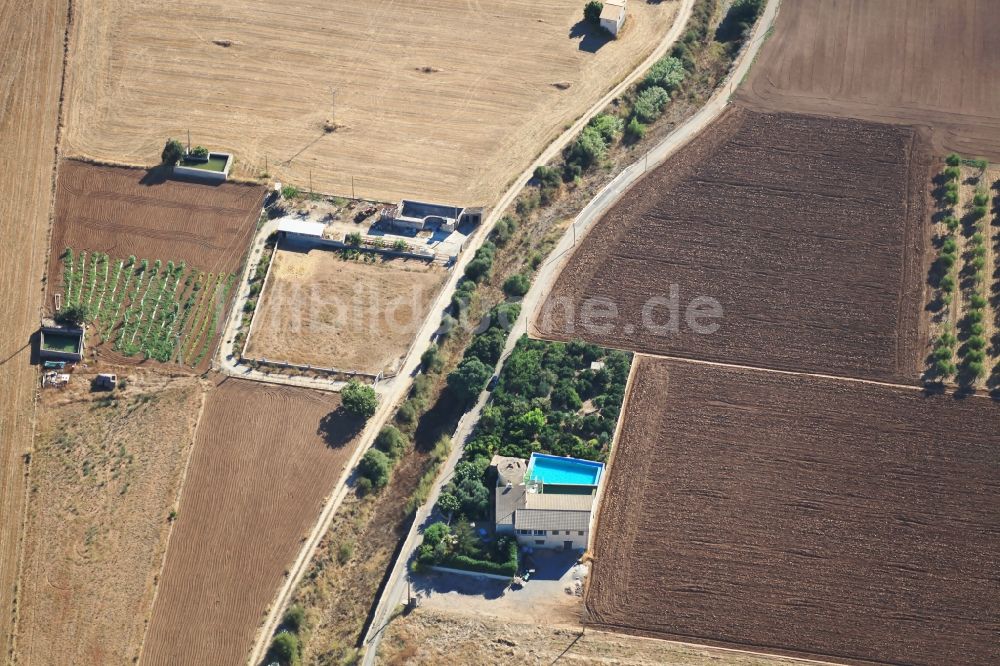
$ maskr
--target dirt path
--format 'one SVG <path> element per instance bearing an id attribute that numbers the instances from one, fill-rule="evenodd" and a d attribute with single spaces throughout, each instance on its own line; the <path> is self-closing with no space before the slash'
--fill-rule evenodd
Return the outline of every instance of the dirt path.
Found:
<path id="1" fill-rule="evenodd" d="M 0 330 L 0 386 L 4 395 L 0 405 L 0 593 L 0 661 L 8 661 L 13 645 L 11 634 L 16 621 L 15 594 L 21 548 L 20 541 L 25 506 L 26 474 L 25 455 L 31 450 L 36 373 L 29 361 L 31 354 L 29 340 L 38 327 L 53 188 L 54 166 L 68 0 L 41 0 L 31 3 L 0 0 L 0 42 L 5 48 L 0 70 L 0 137 L 5 165 L 0 171 L 0 227 L 5 241 L 0 248 L 0 292 L 3 296 L 3 326 Z"/>

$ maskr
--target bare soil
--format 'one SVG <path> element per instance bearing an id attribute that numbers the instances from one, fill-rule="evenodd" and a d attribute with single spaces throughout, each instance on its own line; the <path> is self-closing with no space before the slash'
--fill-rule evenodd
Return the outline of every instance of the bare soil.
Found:
<path id="1" fill-rule="evenodd" d="M 129 0 L 81 0 L 75 3 L 67 91 L 66 145 L 70 154 L 143 164 L 156 162 L 166 136 L 184 139 L 189 129 L 194 143 L 234 152 L 237 173 L 256 177 L 266 170 L 276 179 L 325 192 L 389 200 L 412 195 L 467 205 L 491 203 L 546 145 L 647 56 L 672 26 L 679 1 L 630 3 L 627 31 L 621 40 L 609 40 L 583 22 L 580 0 L 511 0 L 500 6 L 463 0 L 435 0 L 424 3 L 302 0 L 289 7 L 248 0 L 224 3 L 191 0 L 139 8 Z"/>
<path id="2" fill-rule="evenodd" d="M 203 382 L 193 377 L 168 378 L 133 370 L 127 377 L 128 388 L 111 393 L 90 391 L 91 375 L 74 373 L 70 384 L 63 390 L 44 390 L 38 410 L 39 426 L 32 458 L 32 484 L 22 584 L 18 646 L 19 664 L 126 664 L 138 657 L 170 528 L 169 514 L 177 499 L 204 394 Z"/>
<path id="3" fill-rule="evenodd" d="M 339 396 L 298 388 L 225 379 L 208 394 L 182 494 L 176 520 L 140 661 L 144 664 L 243 664 L 252 645 L 254 633 L 307 532 L 319 514 L 323 500 L 351 457 L 361 425 L 341 412 Z"/>
<path id="4" fill-rule="evenodd" d="M 972 156 L 983 155 L 1000 160 L 1000 88 L 995 77 L 1000 68 L 1000 51 L 996 47 L 996 36 L 1000 30 L 1000 16 L 991 0 L 956 0 L 945 4 L 934 0 L 891 0 L 876 2 L 865 0 L 798 0 L 782 4 L 774 31 L 736 97 L 757 110 L 814 113 L 884 122 L 928 125 L 934 129 L 935 152 L 941 154 L 953 150 Z"/>
<path id="5" fill-rule="evenodd" d="M 996 661 L 996 619 L 1000 614 L 997 543 L 1000 520 L 999 405 L 989 399 L 925 395 L 921 390 L 640 357 L 598 520 L 593 567 L 586 602 L 594 623 L 612 628 L 700 642 L 824 656 L 836 661 L 923 664 L 990 664 Z"/>
<path id="6" fill-rule="evenodd" d="M 157 170 L 102 166 L 67 159 L 60 165 L 55 220 L 51 241 L 52 252 L 57 256 L 68 246 L 75 251 L 102 252 L 121 259 L 135 255 L 138 259 L 184 262 L 190 267 L 217 274 L 237 272 L 255 231 L 265 192 L 264 187 L 230 182 L 214 185 L 167 179 Z M 52 294 L 62 286 L 62 267 L 58 260 L 49 264 L 47 307 L 52 308 Z"/>
<path id="7" fill-rule="evenodd" d="M 31 450 L 37 372 L 30 364 L 32 335 L 36 332 L 42 299 L 50 212 L 51 208 L 64 41 L 68 3 L 64 0 L 41 0 L 29 4 L 0 0 L 0 42 L 3 46 L 3 56 L 0 60 L 0 143 L 3 147 L 4 166 L 0 171 L 0 232 L 4 236 L 0 252 L 0 293 L 3 299 L 0 337 L 0 505 L 0 661 L 9 661 L 16 613 L 15 602 L 21 534 L 27 495 L 25 455 Z"/>
<path id="8" fill-rule="evenodd" d="M 602 345 L 668 355 L 868 378 L 915 381 L 923 367 L 927 325 L 923 313 L 929 231 L 923 227 L 930 165 L 919 135 L 911 129 L 857 121 L 784 114 L 762 114 L 735 108 L 625 195 L 590 232 L 560 274 L 542 310 L 535 329 L 542 336 L 567 341 L 578 337 Z M 721 318 L 692 320 L 698 325 L 718 325 L 714 332 L 702 333 L 690 323 L 689 306 L 696 316 L 703 298 L 715 299 L 722 307 Z M 672 287 L 677 289 L 677 316 L 672 316 Z M 595 318 L 603 309 L 618 316 Z"/>
<path id="9" fill-rule="evenodd" d="M 255 316 L 246 357 L 375 374 L 382 372 L 391 373 L 398 367 L 448 275 L 444 267 L 416 259 L 386 258 L 376 254 L 362 254 L 360 259 L 346 259 L 341 252 L 327 249 L 300 249 L 285 245 L 275 253 L 259 309 Z M 376 260 L 369 263 L 364 256 Z"/>
<path id="10" fill-rule="evenodd" d="M 409 615 L 397 618 L 391 623 L 379 648 L 377 663 L 387 666 L 436 666 L 440 664 L 472 664 L 500 666 L 513 663 L 543 665 L 560 664 L 638 666 L 787 666 L 803 664 L 801 660 L 608 633 L 592 629 L 566 628 L 489 619 L 435 609 L 420 608 Z"/>

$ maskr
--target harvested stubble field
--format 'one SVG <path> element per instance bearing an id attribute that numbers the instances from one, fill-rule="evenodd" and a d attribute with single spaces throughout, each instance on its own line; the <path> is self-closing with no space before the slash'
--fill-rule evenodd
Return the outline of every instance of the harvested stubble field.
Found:
<path id="1" fill-rule="evenodd" d="M 1000 85 L 996 85 L 1000 59 L 996 36 L 1000 30 L 1000 15 L 993 0 L 956 0 L 944 3 L 937 0 L 799 0 L 782 4 L 773 35 L 764 48 L 736 97 L 753 108 L 769 111 L 816 113 L 884 122 L 928 125 L 934 128 L 935 151 L 942 154 L 950 150 L 1000 159 Z"/>
<path id="2" fill-rule="evenodd" d="M 509 0 L 499 4 L 446 0 L 416 3 L 394 2 L 303 0 L 291 6 L 252 0 L 233 2 L 191 0 L 140 7 L 128 0 L 75 2 L 67 90 L 66 146 L 69 153 L 101 159 L 147 163 L 157 156 L 165 137 L 189 130 L 199 144 L 235 152 L 237 172 L 256 178 L 266 167 L 273 177 L 302 185 L 311 179 L 318 191 L 350 193 L 353 175 L 358 195 L 385 200 L 417 195 L 468 204 L 488 204 L 554 137 L 655 49 L 676 16 L 679 2 L 632 2 L 624 36 L 610 41 L 583 24 L 580 0 Z M 339 128 L 327 134 L 324 125 L 331 119 Z"/>
<path id="3" fill-rule="evenodd" d="M 921 391 L 858 382 L 640 357 L 599 518 L 591 581 L 586 600 L 593 621 L 609 627 L 695 641 L 827 656 L 838 661 L 921 664 L 996 664 L 1000 592 L 996 579 L 1000 517 L 999 405 L 983 398 L 926 397 Z"/>
<path id="4" fill-rule="evenodd" d="M 373 253 L 362 253 L 359 258 L 349 259 L 340 251 L 318 248 L 308 249 L 286 244 L 275 253 L 245 354 L 248 358 L 272 360 L 374 374 L 395 371 L 448 275 L 443 267 L 418 259 L 389 258 Z"/>
<path id="5" fill-rule="evenodd" d="M 568 341 L 579 337 L 601 345 L 667 355 L 868 378 L 914 381 L 922 369 L 927 324 L 922 314 L 928 236 L 924 216 L 929 163 L 919 136 L 912 129 L 857 121 L 752 112 L 736 107 L 626 194 L 587 236 L 562 271 L 534 324 L 540 336 Z M 722 318 L 699 320 L 719 327 L 714 333 L 702 334 L 689 324 L 685 310 L 699 297 L 715 298 L 722 307 Z M 588 307 L 611 302 L 617 309 L 617 319 L 586 319 Z M 671 287 L 678 288 L 678 330 L 669 329 Z"/>
<path id="6" fill-rule="evenodd" d="M 89 392 L 91 376 L 75 373 L 67 389 L 45 391 L 39 404 L 39 427 L 32 459 L 32 485 L 26 542 L 18 640 L 18 664 L 126 664 L 138 656 L 162 563 L 170 525 L 168 518 L 177 498 L 205 392 L 201 381 L 192 377 L 168 378 L 139 372 L 130 374 L 128 388 L 111 394 Z"/>
<path id="7" fill-rule="evenodd" d="M 260 622 L 300 544 L 317 517 L 325 497 L 343 471 L 355 447 L 361 425 L 341 412 L 339 396 L 304 389 L 225 379 L 209 393 L 199 426 L 161 579 L 140 661 L 144 664 L 244 664 Z"/>
<path id="8" fill-rule="evenodd" d="M 51 204 L 64 43 L 68 0 L 41 0 L 29 3 L 0 0 L 0 42 L 3 46 L 3 56 L 0 60 L 0 136 L 4 165 L 0 170 L 0 228 L 4 241 L 0 246 L 0 293 L 3 299 L 0 343 L 0 508 L 0 662 L 8 662 L 11 648 L 20 539 L 26 499 L 25 454 L 31 450 L 35 393 L 38 379 L 36 369 L 30 365 L 31 347 L 29 340 L 37 329 L 43 290 L 41 282 L 45 272 L 46 242 Z"/>

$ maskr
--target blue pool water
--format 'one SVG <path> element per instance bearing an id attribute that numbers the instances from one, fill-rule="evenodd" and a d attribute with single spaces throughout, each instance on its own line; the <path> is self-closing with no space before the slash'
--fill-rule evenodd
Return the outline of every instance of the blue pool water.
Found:
<path id="1" fill-rule="evenodd" d="M 566 458 L 542 454 L 532 453 L 529 463 L 529 481 L 539 481 L 545 484 L 598 485 L 604 465 L 600 463 L 572 458 Z"/>

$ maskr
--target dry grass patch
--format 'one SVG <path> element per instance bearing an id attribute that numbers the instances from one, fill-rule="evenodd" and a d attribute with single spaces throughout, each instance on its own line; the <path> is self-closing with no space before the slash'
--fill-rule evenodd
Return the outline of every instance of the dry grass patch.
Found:
<path id="1" fill-rule="evenodd" d="M 128 664 L 138 655 L 166 543 L 170 512 L 175 503 L 204 395 L 202 383 L 192 376 L 172 379 L 146 374 L 132 375 L 128 389 L 111 393 L 90 393 L 89 376 L 76 374 L 66 390 L 43 392 L 39 412 L 39 425 L 32 464 L 32 487 L 26 543 L 18 649 L 20 661 L 26 664 Z"/>
<path id="2" fill-rule="evenodd" d="M 447 271 L 440 266 L 413 259 L 385 259 L 375 254 L 361 254 L 359 258 L 349 259 L 342 252 L 323 249 L 279 249 L 276 253 L 255 320 L 246 354 L 248 358 L 265 359 L 369 373 L 389 372 L 398 367 L 447 276 Z"/>

